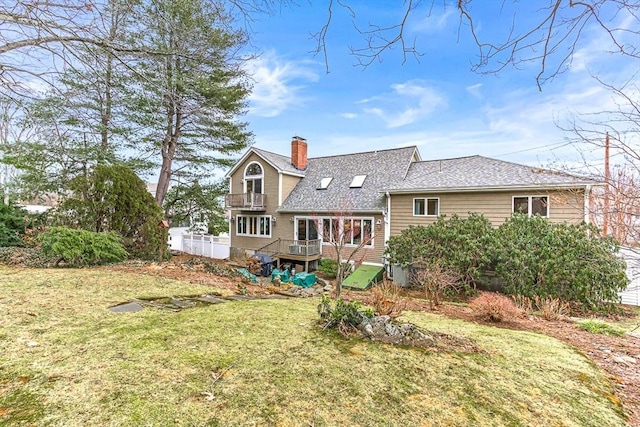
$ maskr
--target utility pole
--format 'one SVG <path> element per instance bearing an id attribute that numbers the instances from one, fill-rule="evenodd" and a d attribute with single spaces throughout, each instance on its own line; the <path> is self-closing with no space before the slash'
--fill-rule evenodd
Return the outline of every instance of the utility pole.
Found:
<path id="1" fill-rule="evenodd" d="M 603 235 L 607 236 L 608 232 L 609 221 L 610 207 L 610 167 L 609 163 L 610 155 L 610 141 L 608 132 L 607 131 L 605 142 L 605 156 L 604 169 L 605 167 L 604 176 L 605 180 L 604 201 L 603 224 Z"/>

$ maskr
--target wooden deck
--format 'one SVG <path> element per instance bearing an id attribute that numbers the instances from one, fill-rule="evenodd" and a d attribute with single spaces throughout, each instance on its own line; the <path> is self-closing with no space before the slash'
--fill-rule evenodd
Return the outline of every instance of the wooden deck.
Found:
<path id="1" fill-rule="evenodd" d="M 321 242 L 319 239 L 315 240 L 301 240 L 279 239 L 266 246 L 257 250 L 256 253 L 263 253 L 269 255 L 272 259 L 276 261 L 276 265 L 279 269 L 283 260 L 304 262 L 305 271 L 309 271 L 309 262 L 318 260 L 322 258 Z"/>

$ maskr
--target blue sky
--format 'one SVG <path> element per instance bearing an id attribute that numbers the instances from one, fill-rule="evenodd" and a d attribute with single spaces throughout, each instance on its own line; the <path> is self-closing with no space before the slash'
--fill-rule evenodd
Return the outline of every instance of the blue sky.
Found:
<path id="1" fill-rule="evenodd" d="M 592 164 L 600 165 L 603 154 L 592 146 L 567 144 L 570 134 L 558 129 L 555 122 L 566 123 L 572 115 L 614 108 L 612 97 L 589 74 L 614 82 L 630 79 L 637 64 L 628 64 L 607 53 L 608 41 L 593 27 L 586 27 L 570 68 L 539 91 L 535 79 L 540 63 L 523 64 L 517 69 L 509 66 L 498 74 L 480 75 L 470 70 L 478 52 L 466 27 L 459 28 L 459 16 L 454 7 L 444 8 L 440 2 L 430 10 L 420 10 L 407 24 L 407 39 L 416 41 L 417 48 L 423 55 L 417 59 L 409 55 L 405 63 L 398 49 L 385 53 L 382 59 L 365 68 L 355 66 L 356 60 L 349 52 L 349 46 L 363 46 L 364 40 L 355 30 L 346 10 L 334 4 L 334 21 L 329 30 L 327 41 L 329 73 L 323 57 L 312 55 L 317 42 L 309 35 L 321 28 L 327 16 L 326 5 L 312 5 L 301 1 L 299 7 L 284 8 L 274 16 L 264 17 L 253 23 L 253 42 L 262 54 L 250 67 L 255 83 L 247 119 L 255 136 L 255 146 L 283 154 L 289 154 L 291 137 L 297 134 L 307 139 L 311 157 L 412 145 L 417 145 L 424 159 L 446 158 L 478 154 L 521 163 L 555 167 L 565 164 L 575 168 L 585 156 Z M 498 41 L 510 27 L 512 12 L 500 10 L 501 0 L 473 2 L 479 37 Z M 365 28 L 368 22 L 399 22 L 401 11 L 396 2 L 353 1 L 361 28 Z M 534 19 L 535 10 L 517 14 L 517 19 Z"/>

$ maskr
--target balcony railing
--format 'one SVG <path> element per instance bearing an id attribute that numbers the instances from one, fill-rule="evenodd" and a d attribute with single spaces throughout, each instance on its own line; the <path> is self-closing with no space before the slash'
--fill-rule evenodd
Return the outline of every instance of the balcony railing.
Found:
<path id="1" fill-rule="evenodd" d="M 236 209 L 257 210 L 266 210 L 266 194 L 258 193 L 239 193 L 237 194 L 227 194 L 225 198 L 225 204 L 226 208 Z"/>
<path id="2" fill-rule="evenodd" d="M 321 254 L 321 240 L 317 239 L 313 240 L 301 240 L 279 239 L 257 250 L 256 252 L 277 256 L 284 258 L 288 255 L 292 255 L 306 257 L 312 257 Z"/>

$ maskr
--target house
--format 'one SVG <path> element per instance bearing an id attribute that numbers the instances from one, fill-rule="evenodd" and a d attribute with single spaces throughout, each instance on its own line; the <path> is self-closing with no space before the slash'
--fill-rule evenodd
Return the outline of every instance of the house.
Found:
<path id="1" fill-rule="evenodd" d="M 364 262 L 382 265 L 385 245 L 390 236 L 398 235 L 408 225 L 428 225 L 441 215 L 466 217 L 469 212 L 482 213 L 497 227 L 515 212 L 543 215 L 553 221 L 580 222 L 589 220 L 589 201 L 591 188 L 601 182 L 558 172 L 479 156 L 423 161 L 416 146 L 324 157 L 308 157 L 308 145 L 305 139 L 295 136 L 292 141 L 290 155 L 282 155 L 251 147 L 227 174 L 230 191 L 224 203 L 230 211 L 230 244 L 232 257 L 243 253 L 266 252 L 275 258 L 303 264 L 306 269 L 323 257 L 333 256 L 333 246 L 330 242 L 337 230 L 351 229 L 347 249 L 364 245 L 357 258 Z"/>

